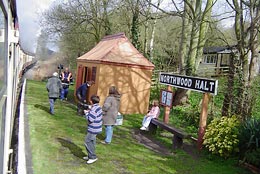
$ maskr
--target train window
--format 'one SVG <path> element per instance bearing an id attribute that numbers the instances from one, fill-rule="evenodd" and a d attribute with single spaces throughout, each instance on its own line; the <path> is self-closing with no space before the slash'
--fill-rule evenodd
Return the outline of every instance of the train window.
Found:
<path id="1" fill-rule="evenodd" d="M 4 72 L 6 72 L 7 62 L 6 64 L 7 52 L 7 31 L 4 29 L 7 29 L 6 16 L 4 12 L 3 14 L 2 4 L 0 7 L 0 154 L 4 154 L 4 136 L 5 130 L 4 132 L 5 124 L 6 103 L 6 97 L 3 96 L 3 95 L 6 91 L 6 77 L 7 73 Z M 0 158 L 0 168 L 2 171 L 4 162 L 3 164 L 4 155 L 1 155 Z M 0 171 L 1 174 L 3 172 L 1 171 Z"/>
<path id="2" fill-rule="evenodd" d="M 3 93 L 3 89 L 5 85 L 5 75 L 6 75 L 5 70 L 5 66 L 6 60 L 5 62 L 6 52 L 6 29 L 5 31 L 6 25 L 6 21 L 5 16 L 1 8 L 0 9 L 0 68 L 0 93 L 1 97 Z"/>

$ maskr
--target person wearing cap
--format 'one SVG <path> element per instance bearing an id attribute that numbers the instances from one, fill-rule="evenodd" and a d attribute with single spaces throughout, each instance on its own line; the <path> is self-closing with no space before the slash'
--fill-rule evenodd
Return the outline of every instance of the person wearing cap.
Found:
<path id="1" fill-rule="evenodd" d="M 49 108 L 50 114 L 52 114 L 53 116 L 54 112 L 54 104 L 57 98 L 59 98 L 60 94 L 60 92 L 62 89 L 62 84 L 60 79 L 59 78 L 59 74 L 56 72 L 54 72 L 52 77 L 48 79 L 48 81 L 46 85 L 46 88 L 48 92 L 49 101 L 50 105 L 50 110 Z"/>

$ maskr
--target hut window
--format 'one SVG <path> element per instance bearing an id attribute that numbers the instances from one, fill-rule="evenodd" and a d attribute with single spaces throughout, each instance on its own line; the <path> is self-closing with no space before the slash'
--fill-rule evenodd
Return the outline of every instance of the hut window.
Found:
<path id="1" fill-rule="evenodd" d="M 79 65 L 78 68 L 77 79 L 76 88 L 77 88 L 82 84 L 83 74 L 83 70 L 84 70 L 82 65 Z"/>
<path id="2" fill-rule="evenodd" d="M 84 78 L 82 79 L 84 79 L 83 83 L 86 83 L 88 80 L 88 67 L 84 67 Z"/>
<path id="3" fill-rule="evenodd" d="M 229 62 L 231 54 L 223 54 L 222 57 L 221 61 L 221 65 L 229 65 Z"/>
<path id="4" fill-rule="evenodd" d="M 217 60 L 217 55 L 215 54 L 206 54 L 205 56 L 204 54 L 204 59 L 203 63 L 210 64 L 215 64 Z"/>
<path id="5" fill-rule="evenodd" d="M 92 73 L 91 80 L 95 82 L 96 78 L 96 73 L 97 67 L 92 67 Z"/>

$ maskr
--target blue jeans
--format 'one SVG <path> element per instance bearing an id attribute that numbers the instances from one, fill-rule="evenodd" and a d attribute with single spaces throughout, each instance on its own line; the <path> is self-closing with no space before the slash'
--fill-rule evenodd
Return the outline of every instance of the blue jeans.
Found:
<path id="1" fill-rule="evenodd" d="M 106 136 L 105 141 L 107 143 L 111 143 L 113 134 L 113 125 L 105 125 L 105 132 Z"/>
<path id="2" fill-rule="evenodd" d="M 49 98 L 50 109 L 49 110 L 51 114 L 54 114 L 54 105 L 56 98 Z"/>
<path id="3" fill-rule="evenodd" d="M 96 146 L 96 136 L 98 135 L 94 134 L 88 132 L 85 138 L 85 147 L 88 153 L 88 158 L 91 159 L 96 159 L 97 157 L 95 152 Z"/>
<path id="4" fill-rule="evenodd" d="M 61 91 L 61 97 L 60 97 L 63 101 L 66 97 L 67 98 L 68 93 L 69 89 L 70 88 L 65 88 L 64 90 L 64 87 Z"/>
<path id="5" fill-rule="evenodd" d="M 144 118 L 142 122 L 142 126 L 146 127 L 147 128 L 148 127 L 150 123 L 153 118 L 153 117 L 148 116 L 150 117 L 144 116 Z"/>

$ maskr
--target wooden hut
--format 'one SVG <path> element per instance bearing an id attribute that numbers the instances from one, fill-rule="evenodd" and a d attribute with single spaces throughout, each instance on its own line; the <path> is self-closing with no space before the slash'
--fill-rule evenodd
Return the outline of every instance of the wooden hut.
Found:
<path id="1" fill-rule="evenodd" d="M 100 98 L 100 104 L 103 105 L 105 99 L 108 94 L 108 90 L 110 86 L 116 86 L 121 94 L 120 112 L 123 114 L 129 114 L 138 113 L 143 114 L 147 112 L 149 106 L 149 102 L 151 82 L 152 70 L 154 69 L 154 65 L 150 62 L 133 46 L 124 33 L 118 33 L 118 34 L 106 36 L 92 49 L 77 59 L 77 71 L 76 88 L 85 82 L 93 80 L 96 83 L 90 87 L 87 96 L 87 101 L 92 94 L 97 94 Z"/>

